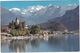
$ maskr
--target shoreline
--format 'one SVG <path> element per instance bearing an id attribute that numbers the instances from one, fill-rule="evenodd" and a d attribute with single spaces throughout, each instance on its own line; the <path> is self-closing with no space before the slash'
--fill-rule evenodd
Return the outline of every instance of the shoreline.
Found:
<path id="1" fill-rule="evenodd" d="M 48 36 L 41 36 L 43 35 L 37 36 L 14 36 L 10 37 L 6 36 L 1 36 L 1 39 L 31 39 L 40 38 L 53 36 L 53 34 L 52 34 Z"/>
<path id="2" fill-rule="evenodd" d="M 5 36 L 1 36 L 1 39 L 4 39 L 2 40 L 7 39 L 32 39 L 41 38 L 50 37 L 54 37 L 66 35 L 80 35 L 78 34 L 50 34 L 43 36 L 44 35 L 34 36 L 35 35 L 29 36 L 10 36 L 12 37 Z"/>

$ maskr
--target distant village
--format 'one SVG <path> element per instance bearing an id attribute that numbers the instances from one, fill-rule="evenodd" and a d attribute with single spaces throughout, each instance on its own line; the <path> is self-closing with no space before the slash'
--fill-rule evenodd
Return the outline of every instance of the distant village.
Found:
<path id="1" fill-rule="evenodd" d="M 52 31 L 44 30 L 40 30 L 40 26 L 38 25 L 32 25 L 31 29 L 30 27 L 29 29 L 25 21 L 24 22 L 20 22 L 18 18 L 16 17 L 15 21 L 11 20 L 13 21 L 9 23 L 7 27 L 1 26 L 1 32 L 7 32 L 7 34 L 2 33 L 4 34 L 1 35 L 12 36 L 24 36 L 28 35 L 26 36 L 37 35 L 42 35 L 55 34 L 59 33 L 68 34 L 73 34 L 73 32 L 68 32 L 68 30 L 63 31 L 65 32 L 59 31 Z"/>
<path id="2" fill-rule="evenodd" d="M 28 28 L 28 27 L 25 21 L 24 22 L 20 22 L 18 18 L 16 17 L 15 21 L 11 20 L 13 21 L 9 23 L 7 27 L 1 26 L 1 32 L 6 32 L 11 35 L 8 36 L 12 35 L 13 36 L 18 36 L 21 35 L 19 36 L 24 35 L 37 34 L 40 32 L 40 28 L 39 25 L 36 25 L 32 26 L 32 29 Z M 36 31 L 36 29 L 37 29 L 37 30 Z M 38 31 L 38 29 L 39 29 L 39 30 Z"/>

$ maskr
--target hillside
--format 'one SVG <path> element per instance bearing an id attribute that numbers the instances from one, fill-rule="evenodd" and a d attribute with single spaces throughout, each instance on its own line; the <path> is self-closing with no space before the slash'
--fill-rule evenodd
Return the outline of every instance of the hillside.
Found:
<path id="1" fill-rule="evenodd" d="M 64 15 L 61 17 L 59 17 L 49 20 L 49 22 L 56 21 L 60 22 L 66 26 L 69 30 L 79 30 L 79 6 L 73 10 L 70 10 L 66 11 L 65 15 Z"/>
<path id="2" fill-rule="evenodd" d="M 1 25 L 8 25 L 9 23 L 10 22 L 15 19 L 16 19 L 17 16 L 20 20 L 20 21 L 24 21 L 24 19 L 21 19 L 25 17 L 19 16 L 14 14 L 8 10 L 2 7 L 0 7 L 1 11 L 1 15 L 0 13 L 1 17 Z"/>
<path id="3" fill-rule="evenodd" d="M 57 31 L 63 31 L 67 29 L 64 25 L 58 22 L 48 22 L 40 24 L 41 29 L 44 30 Z"/>
<path id="4" fill-rule="evenodd" d="M 19 9 L 21 8 L 12 8 L 8 10 L 12 12 L 16 15 L 20 15 L 24 17 L 27 21 L 28 25 L 38 24 L 46 22 L 50 19 L 53 19 L 54 18 L 63 16 L 67 10 L 71 10 L 76 8 L 78 6 L 74 4 L 73 4 L 65 6 L 58 6 L 53 4 L 49 4 L 48 6 L 39 5 L 33 6 L 29 6 L 25 8 Z"/>
<path id="5" fill-rule="evenodd" d="M 63 16 L 67 10 L 71 10 L 76 8 L 78 6 L 74 4 L 73 4 L 65 6 L 58 6 L 51 4 L 47 6 L 36 5 L 38 6 L 29 6 L 25 8 L 20 9 L 18 8 L 14 8 L 8 9 L 1 7 L 0 6 L 1 12 L 0 16 L 1 14 L 1 23 L 2 25 L 6 25 L 17 17 L 18 17 L 20 21 L 24 21 L 25 20 L 28 25 L 33 25 L 43 23 L 48 21 L 49 20 L 54 18 Z"/>

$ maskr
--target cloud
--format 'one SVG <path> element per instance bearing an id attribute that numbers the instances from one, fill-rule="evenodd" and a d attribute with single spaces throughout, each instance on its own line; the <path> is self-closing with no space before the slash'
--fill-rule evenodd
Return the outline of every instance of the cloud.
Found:
<path id="1" fill-rule="evenodd" d="M 0 0 L 3 1 L 80 1 L 78 0 Z"/>

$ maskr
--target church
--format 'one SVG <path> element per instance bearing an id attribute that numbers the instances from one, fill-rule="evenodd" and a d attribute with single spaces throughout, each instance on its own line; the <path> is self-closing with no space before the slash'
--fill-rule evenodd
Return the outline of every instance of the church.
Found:
<path id="1" fill-rule="evenodd" d="M 19 19 L 16 17 L 15 21 L 11 20 L 13 21 L 9 23 L 8 27 L 12 29 L 23 30 L 28 28 L 26 22 L 25 24 L 25 20 L 24 22 L 19 22 Z"/>

